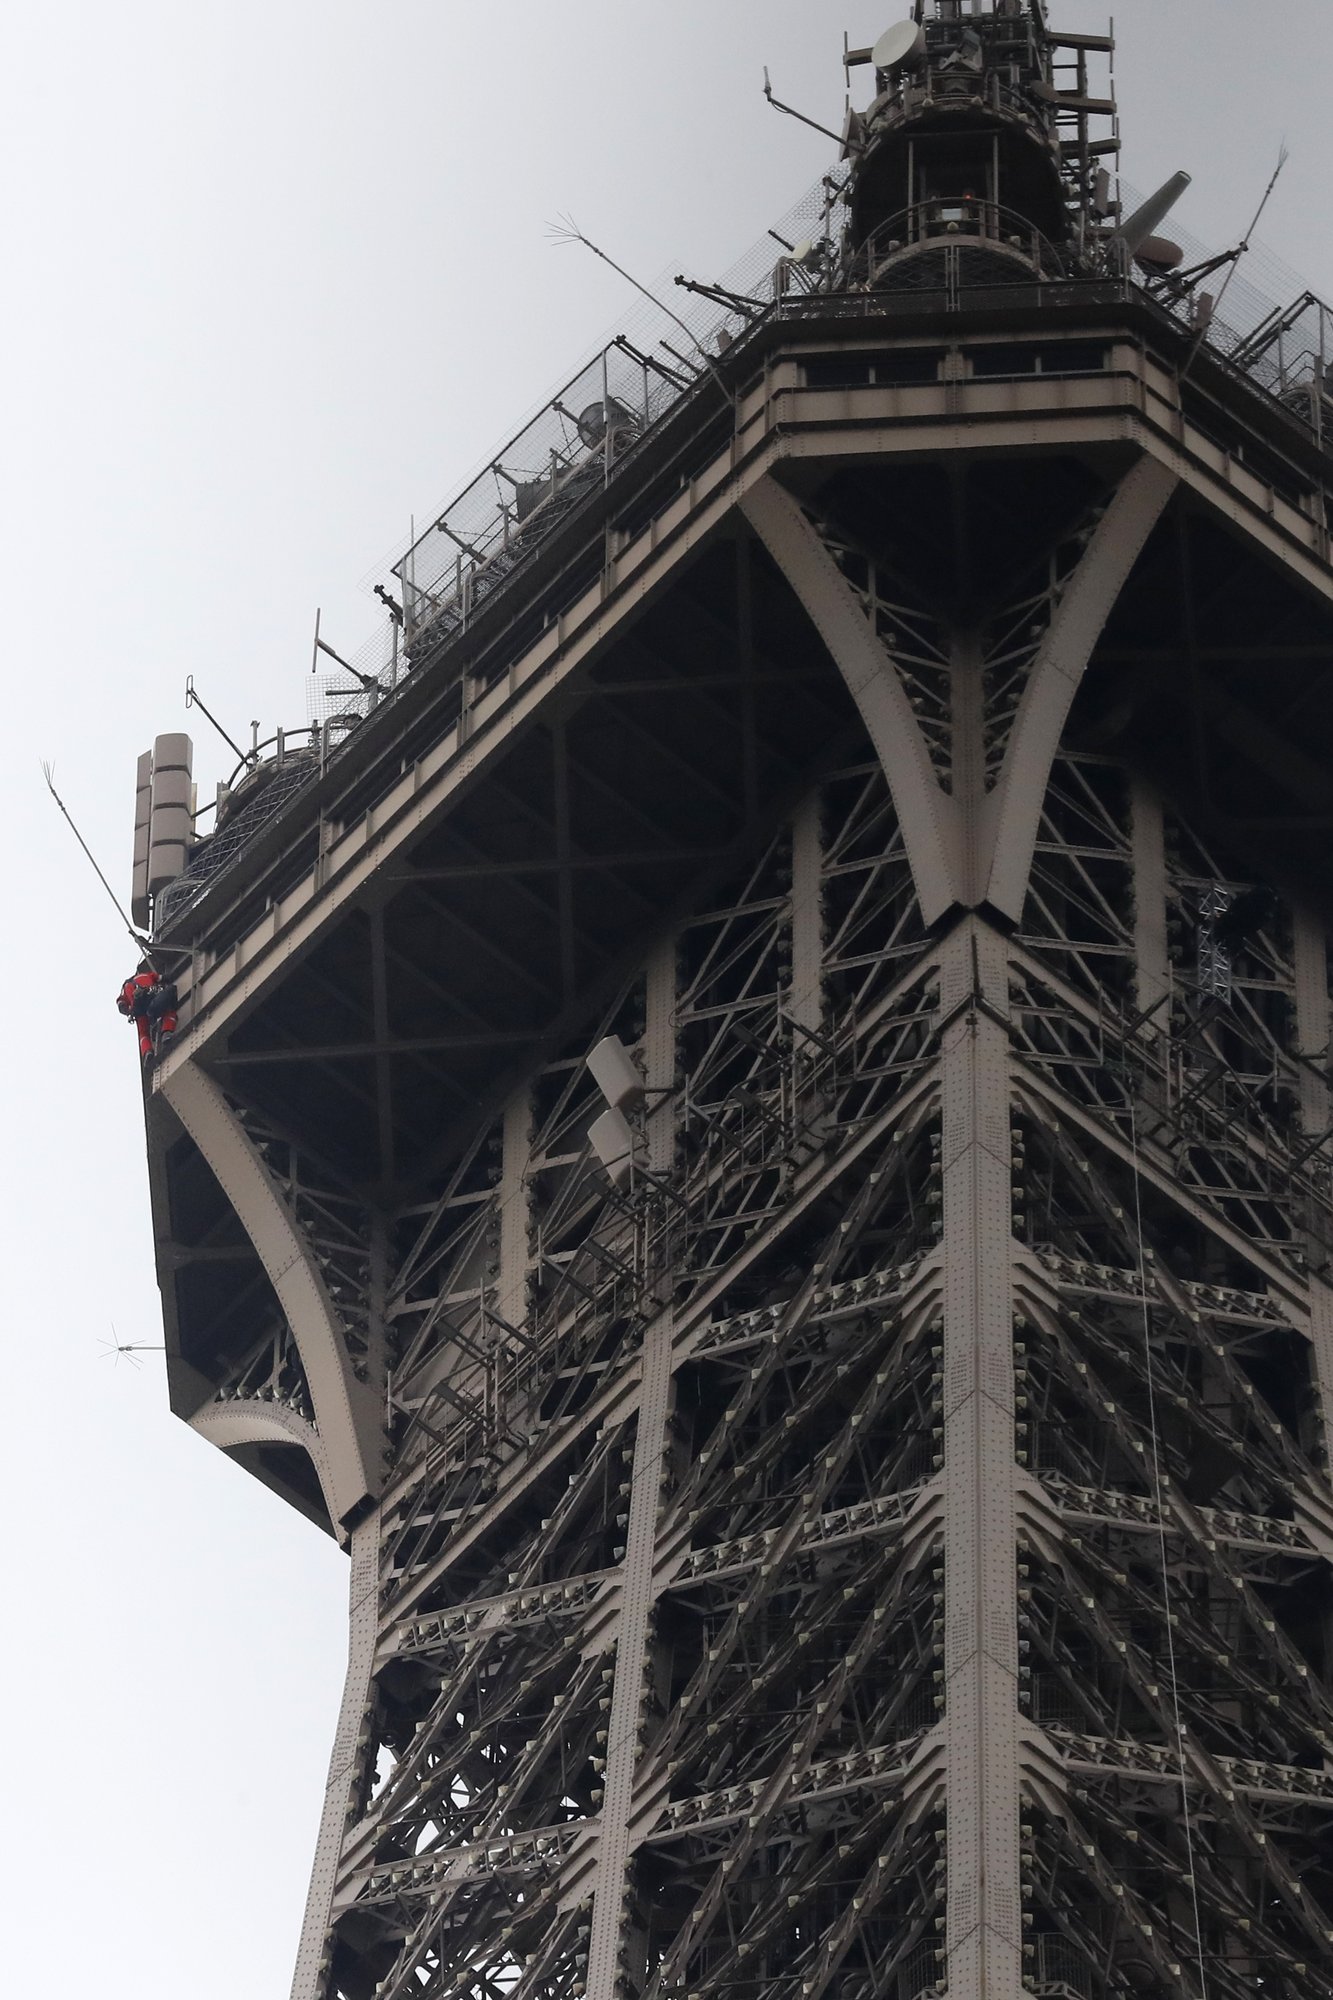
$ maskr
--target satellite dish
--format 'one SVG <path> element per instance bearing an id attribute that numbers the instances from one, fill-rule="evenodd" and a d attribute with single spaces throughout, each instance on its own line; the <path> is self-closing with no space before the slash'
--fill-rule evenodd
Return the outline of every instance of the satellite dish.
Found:
<path id="1" fill-rule="evenodd" d="M 609 429 L 614 434 L 638 428 L 631 412 L 613 397 L 608 402 L 596 401 L 580 412 L 576 420 L 576 428 L 580 439 L 586 448 L 593 449 L 602 443 Z"/>
<path id="2" fill-rule="evenodd" d="M 1162 236 L 1150 235 L 1134 250 L 1134 258 L 1136 262 L 1154 274 L 1170 271 L 1178 267 L 1183 260 L 1183 251 L 1180 245 Z"/>
<path id="3" fill-rule="evenodd" d="M 919 58 L 925 50 L 925 31 L 916 21 L 908 20 L 897 23 L 880 36 L 872 49 L 872 61 L 876 69 L 881 71 L 899 68 Z"/>

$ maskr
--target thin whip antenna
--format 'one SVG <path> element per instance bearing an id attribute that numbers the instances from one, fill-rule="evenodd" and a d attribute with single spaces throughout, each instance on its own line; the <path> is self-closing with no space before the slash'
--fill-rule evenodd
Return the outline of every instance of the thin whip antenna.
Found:
<path id="1" fill-rule="evenodd" d="M 853 141 L 848 133 L 840 134 L 777 98 L 772 89 L 768 70 L 765 65 L 764 72 L 763 94 L 771 107 L 802 122 L 840 146 L 846 145 L 849 152 L 862 153 L 866 149 L 861 141 Z M 846 47 L 846 30 L 843 40 Z"/>
<path id="2" fill-rule="evenodd" d="M 184 705 L 187 710 L 191 707 L 197 707 L 238 758 L 240 763 L 250 766 L 254 762 L 253 754 L 244 752 L 213 714 L 198 694 L 194 684 L 193 673 L 187 675 Z"/>
<path id="3" fill-rule="evenodd" d="M 48 789 L 126 929 L 141 953 L 151 955 L 152 947 L 132 923 L 120 903 L 103 872 L 56 789 L 53 780 L 53 765 L 43 759 L 42 772 Z"/>
<path id="4" fill-rule="evenodd" d="M 547 226 L 549 236 L 557 243 L 579 242 L 611 268 L 638 292 L 665 313 L 685 335 L 730 402 L 731 396 L 712 359 L 684 320 L 613 258 L 585 235 L 569 215 L 563 215 Z"/>
<path id="5" fill-rule="evenodd" d="M 1277 164 L 1249 227 L 1233 255 L 1231 265 L 1212 308 L 1214 317 L 1219 310 L 1242 257 L 1249 250 L 1252 237 L 1264 213 L 1282 172 L 1290 156 L 1285 140 L 1280 148 Z M 1208 331 L 1207 325 L 1200 327 L 1180 372 L 1180 382 L 1185 381 Z"/>
<path id="6" fill-rule="evenodd" d="M 111 1325 L 112 1340 L 101 1339 L 99 1343 L 104 1350 L 101 1358 L 112 1360 L 113 1366 L 118 1367 L 121 1356 L 127 1357 L 132 1367 L 138 1370 L 143 1366 L 137 1359 L 139 1353 L 151 1351 L 166 1352 L 165 1343 L 121 1342 L 114 1321 Z"/>

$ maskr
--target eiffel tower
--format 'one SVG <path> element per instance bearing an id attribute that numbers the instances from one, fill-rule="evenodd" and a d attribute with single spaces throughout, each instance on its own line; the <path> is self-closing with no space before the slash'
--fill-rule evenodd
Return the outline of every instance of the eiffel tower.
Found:
<path id="1" fill-rule="evenodd" d="M 188 740 L 163 736 L 140 763 L 134 900 L 180 990 L 180 1030 L 147 1076 L 146 1117 L 173 1410 L 349 1551 L 350 1649 L 293 2000 L 1295 2000 L 1333 1997 L 1333 1227 L 1329 1066 L 1333 749 L 1333 318 L 1310 294 L 1272 311 L 1161 233 L 1184 176 L 1141 204 L 1117 195 L 1108 37 L 1061 32 L 1040 0 L 918 0 L 913 18 L 847 58 L 861 109 L 783 250 L 692 296 L 685 337 L 613 342 L 501 454 L 386 577 L 384 641 L 329 681 L 314 725 L 253 746 L 208 821 L 190 816 Z"/>

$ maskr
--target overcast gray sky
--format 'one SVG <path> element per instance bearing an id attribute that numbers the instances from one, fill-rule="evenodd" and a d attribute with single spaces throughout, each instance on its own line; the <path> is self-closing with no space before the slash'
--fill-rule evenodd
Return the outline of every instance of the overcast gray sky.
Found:
<path id="1" fill-rule="evenodd" d="M 842 30 L 870 42 L 905 6 L 809 0 L 542 0 L 485 8 L 452 0 L 237 0 L 209 9 L 161 0 L 11 8 L 0 67 L 3 446 L 0 461 L 10 755 L 3 799 L 10 995 L 4 1072 L 8 1541 L 3 1691 L 10 1732 L 2 1841 L 8 1990 L 60 2000 L 281 2000 L 287 1989 L 343 1669 L 345 1571 L 336 1549 L 166 1413 L 159 1354 L 113 1368 L 100 1340 L 159 1340 L 134 1046 L 111 1001 L 128 962 L 113 916 L 40 787 L 45 755 L 95 848 L 126 887 L 135 757 L 157 731 L 180 727 L 186 672 L 233 731 L 304 723 L 313 610 L 340 651 L 360 645 L 376 621 L 362 581 L 634 304 L 617 279 L 582 251 L 550 245 L 544 223 L 562 209 L 641 274 L 722 272 L 830 163 L 826 142 L 763 105 L 761 75 L 817 118 L 840 122 Z M 1331 0 L 1120 0 L 1117 25 L 1126 176 L 1145 189 L 1181 165 L 1196 175 L 1180 219 L 1210 245 L 1239 237 L 1285 137 L 1293 157 L 1261 231 L 1268 247 L 1332 297 Z M 1102 28 L 1108 11 L 1090 0 L 1052 0 L 1063 26 Z M 227 761 L 196 727 L 199 775 L 210 782 Z"/>

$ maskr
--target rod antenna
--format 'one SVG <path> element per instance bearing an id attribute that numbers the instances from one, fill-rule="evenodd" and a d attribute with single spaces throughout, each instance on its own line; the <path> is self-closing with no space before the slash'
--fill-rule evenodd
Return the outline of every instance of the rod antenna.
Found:
<path id="1" fill-rule="evenodd" d="M 684 320 L 613 258 L 587 237 L 567 213 L 547 225 L 548 235 L 558 244 L 578 242 L 607 264 L 634 289 L 665 313 L 684 334 L 730 402 L 731 396 L 711 357 Z"/>
<path id="2" fill-rule="evenodd" d="M 44 759 L 42 769 L 47 788 L 115 909 L 119 918 L 141 954 L 152 956 L 152 946 L 135 927 L 120 904 L 105 875 L 56 789 L 53 779 L 53 765 Z"/>
<path id="3" fill-rule="evenodd" d="M 1216 317 L 1241 259 L 1250 247 L 1252 239 L 1290 156 L 1285 140 L 1281 145 L 1276 166 L 1252 220 L 1242 240 L 1232 254 L 1231 266 L 1219 290 L 1209 318 Z M 1209 328 L 1205 325 L 1200 327 L 1182 366 L 1179 379 L 1183 382 L 1191 369 Z"/>
<path id="4" fill-rule="evenodd" d="M 212 726 L 238 757 L 239 762 L 248 766 L 254 762 L 254 754 L 243 751 L 212 713 L 197 692 L 192 673 L 186 680 L 185 708 L 197 707 Z"/>
<path id="5" fill-rule="evenodd" d="M 766 65 L 763 72 L 763 95 L 772 108 L 793 118 L 817 131 L 850 153 L 864 151 L 861 141 L 853 139 L 847 130 L 840 134 L 787 103 L 777 98 L 773 91 Z"/>

